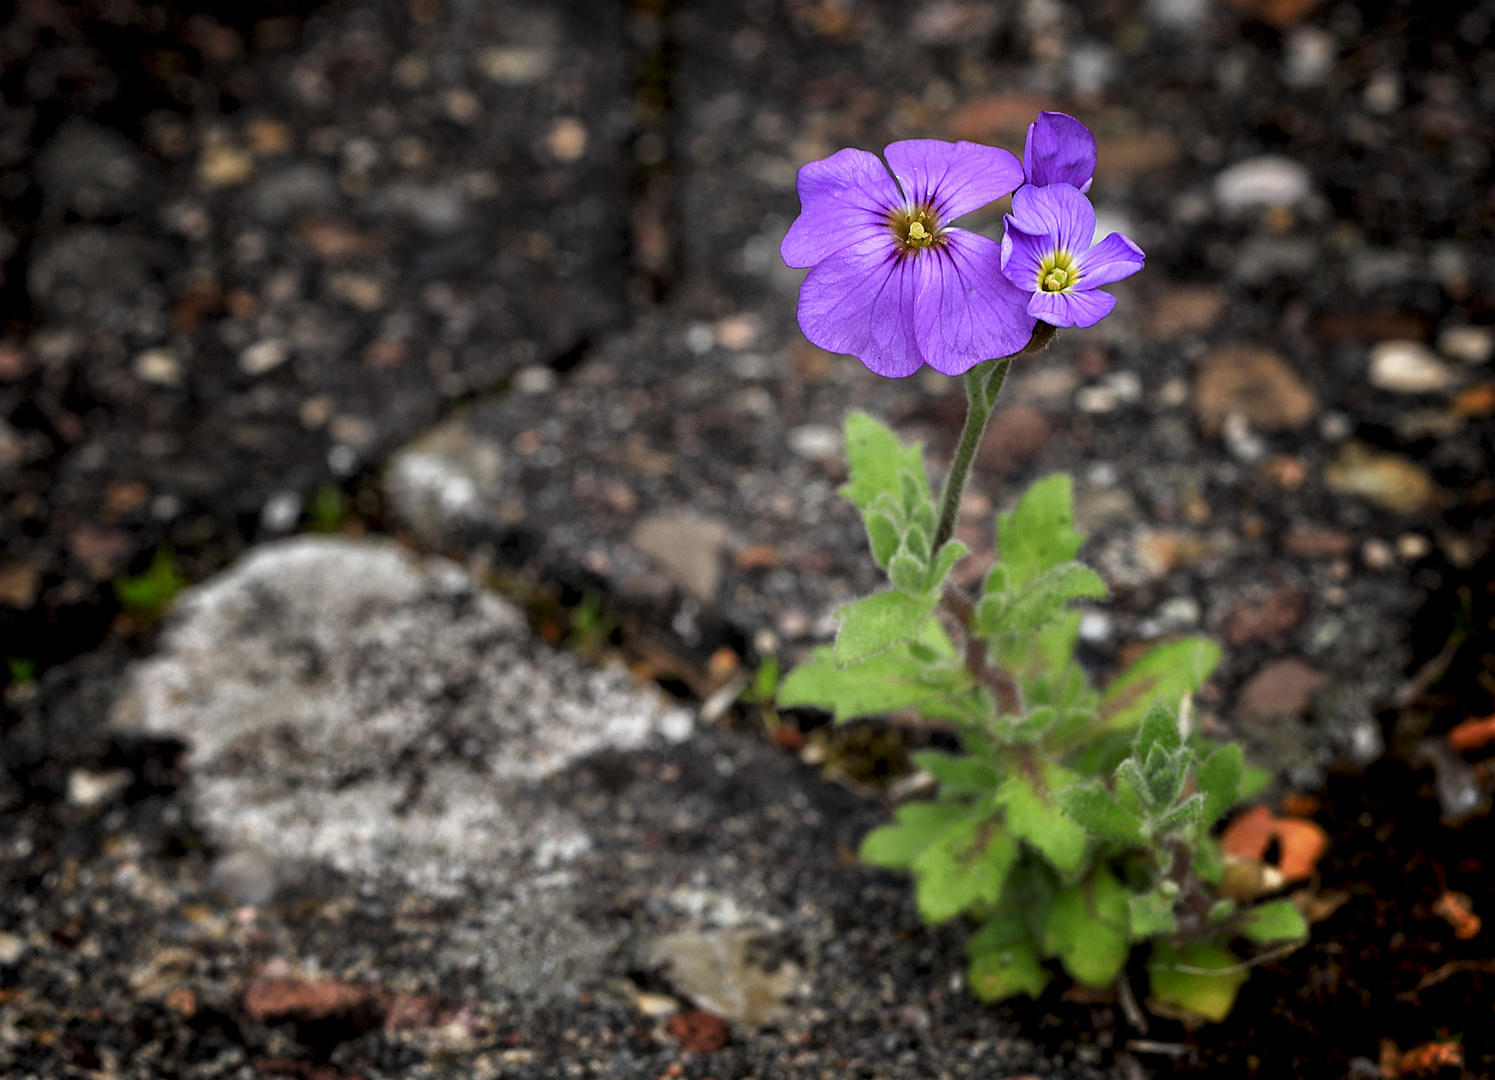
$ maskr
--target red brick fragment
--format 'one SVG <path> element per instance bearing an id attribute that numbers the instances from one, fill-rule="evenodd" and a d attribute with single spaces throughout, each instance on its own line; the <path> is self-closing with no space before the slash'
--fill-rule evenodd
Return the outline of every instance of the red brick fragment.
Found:
<path id="1" fill-rule="evenodd" d="M 693 1052 L 708 1053 L 722 1049 L 730 1039 L 730 1028 L 725 1020 L 713 1013 L 703 1010 L 689 1010 L 677 1014 L 671 1018 L 667 1027 L 668 1033 L 681 1043 L 682 1048 Z"/>

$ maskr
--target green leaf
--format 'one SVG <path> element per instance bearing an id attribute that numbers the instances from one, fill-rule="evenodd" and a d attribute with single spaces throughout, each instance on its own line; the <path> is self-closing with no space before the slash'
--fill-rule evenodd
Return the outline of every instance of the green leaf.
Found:
<path id="1" fill-rule="evenodd" d="M 1046 570 L 1020 589 L 1011 590 L 1004 595 L 986 595 L 977 607 L 976 628 L 980 633 L 988 635 L 1000 634 L 1030 637 L 1060 617 L 1066 603 L 1079 598 L 1098 598 L 1106 596 L 1108 591 L 1104 581 L 1091 569 L 1078 562 L 1070 562 Z"/>
<path id="2" fill-rule="evenodd" d="M 1096 780 L 1086 783 L 1072 785 L 1058 792 L 1056 798 L 1063 811 L 1089 833 L 1099 837 L 1133 843 L 1142 843 L 1142 821 L 1138 816 L 1124 807 Z"/>
<path id="3" fill-rule="evenodd" d="M 1218 946 L 1199 941 L 1177 950 L 1162 944 L 1155 945 L 1149 964 L 1151 998 L 1162 1005 L 1216 1022 L 1222 1021 L 1229 1014 L 1241 985 L 1247 980 L 1249 973 L 1239 967 L 1239 957 Z"/>
<path id="4" fill-rule="evenodd" d="M 979 904 L 997 904 L 1009 872 L 1018 855 L 1018 845 L 997 820 L 968 818 L 952 825 L 913 863 L 912 870 L 918 882 L 918 904 L 921 916 L 930 924 L 939 924 Z"/>
<path id="5" fill-rule="evenodd" d="M 997 786 L 999 778 L 998 770 L 992 762 L 969 756 L 955 756 L 936 751 L 922 751 L 912 754 L 912 760 L 916 766 L 928 772 L 939 782 L 943 797 L 984 795 Z"/>
<path id="6" fill-rule="evenodd" d="M 1036 848 L 1061 875 L 1069 877 L 1080 869 L 1087 853 L 1088 839 L 1084 829 L 1061 811 L 1052 792 L 1073 783 L 1074 776 L 1058 766 L 1050 766 L 1044 778 L 1046 790 L 1040 791 L 1032 778 L 1017 769 L 1011 771 L 998 789 L 997 800 L 1006 809 L 1008 827 L 1012 834 Z"/>
<path id="7" fill-rule="evenodd" d="M 1244 762 L 1242 747 L 1237 744 L 1229 744 L 1218 749 L 1196 767 L 1197 786 L 1204 797 L 1202 820 L 1206 826 L 1213 824 L 1237 801 L 1240 793 L 1240 784 Z"/>
<path id="8" fill-rule="evenodd" d="M 1068 474 L 1054 474 L 1037 482 L 1030 487 L 1014 511 L 999 516 L 997 531 L 1001 559 L 1008 569 L 1013 585 L 1020 588 L 1028 584 L 1044 571 L 1073 559 L 1084 539 L 1083 535 L 1073 530 L 1072 485 Z"/>
<path id="9" fill-rule="evenodd" d="M 1273 777 L 1272 771 L 1247 763 L 1243 767 L 1238 801 L 1249 800 L 1263 792 L 1272 783 Z"/>
<path id="10" fill-rule="evenodd" d="M 925 560 L 910 554 L 905 550 L 901 550 L 891 558 L 887 568 L 888 576 L 898 590 L 911 596 L 919 596 L 925 593 L 928 571 Z"/>
<path id="11" fill-rule="evenodd" d="M 1204 835 L 1199 840 L 1193 854 L 1192 869 L 1202 882 L 1214 885 L 1218 884 L 1223 876 L 1225 866 L 1223 854 L 1219 842 L 1212 837 Z"/>
<path id="12" fill-rule="evenodd" d="M 1063 890 L 1056 897 L 1043 933 L 1044 952 L 1058 955 L 1071 976 L 1093 988 L 1102 988 L 1110 984 L 1125 963 L 1130 950 L 1128 893 L 1108 868 L 1099 865 L 1083 883 Z"/>
<path id="13" fill-rule="evenodd" d="M 968 970 L 968 982 L 972 992 L 982 1001 L 992 1002 L 1023 994 L 1037 998 L 1053 976 L 1041 963 L 1035 947 L 1020 917 L 1014 914 L 1000 913 L 983 924 L 969 940 L 967 946 L 971 958 Z"/>
<path id="14" fill-rule="evenodd" d="M 1307 921 L 1291 900 L 1284 899 L 1256 906 L 1243 913 L 1240 925 L 1242 934 L 1257 944 L 1269 944 L 1306 939 L 1309 933 Z"/>
<path id="15" fill-rule="evenodd" d="M 840 489 L 840 494 L 861 509 L 868 509 L 881 493 L 888 492 L 900 501 L 904 489 L 901 474 L 910 473 L 915 477 L 925 478 L 921 444 L 916 443 L 905 446 L 890 429 L 866 413 L 854 412 L 847 416 L 845 427 L 845 445 L 851 480 Z M 926 477 L 923 484 L 927 492 Z"/>
<path id="16" fill-rule="evenodd" d="M 1134 743 L 1134 754 L 1140 760 L 1146 760 L 1155 746 L 1167 751 L 1175 751 L 1181 748 L 1182 742 L 1175 711 L 1164 701 L 1155 700 L 1148 708 L 1139 727 Z"/>
<path id="17" fill-rule="evenodd" d="M 960 540 L 952 539 L 945 544 L 936 555 L 929 572 L 926 588 L 930 590 L 941 590 L 951 570 L 969 552 L 969 548 Z"/>
<path id="18" fill-rule="evenodd" d="M 960 803 L 915 802 L 903 805 L 894 812 L 895 822 L 875 828 L 864 838 L 859 851 L 860 858 L 865 864 L 891 869 L 908 870 L 941 834 L 957 822 L 970 816 L 970 807 Z"/>
<path id="19" fill-rule="evenodd" d="M 1174 899 L 1158 890 L 1153 890 L 1146 893 L 1130 895 L 1128 903 L 1131 935 L 1134 940 L 1144 940 L 1151 937 L 1175 933 L 1177 923 L 1173 911 Z"/>
<path id="20" fill-rule="evenodd" d="M 1111 683 L 1102 696 L 1098 711 L 1107 729 L 1128 730 L 1140 722 L 1153 702 L 1160 701 L 1176 708 L 1182 697 L 1203 685 L 1221 658 L 1221 648 L 1211 640 L 1196 637 L 1180 639 L 1157 646 L 1145 654 L 1130 668 Z"/>
<path id="21" fill-rule="evenodd" d="M 880 567 L 886 568 L 889 561 L 898 549 L 900 541 L 900 533 L 898 524 L 890 513 L 880 509 L 866 511 L 864 521 L 868 533 L 870 546 L 875 560 Z"/>
<path id="22" fill-rule="evenodd" d="M 968 723 L 981 723 L 989 712 L 979 691 L 973 689 L 969 673 L 947 660 L 939 666 L 913 657 L 908 647 L 897 648 L 858 664 L 843 666 L 836 662 L 833 648 L 816 648 L 811 661 L 792 670 L 779 686 L 778 707 L 812 706 L 830 711 L 838 723 L 858 717 L 916 707 L 925 717 Z M 948 638 L 927 626 L 920 643 L 927 649 L 948 650 Z"/>
<path id="23" fill-rule="evenodd" d="M 835 646 L 835 660 L 842 666 L 862 661 L 919 637 L 923 625 L 937 602 L 937 597 L 912 595 L 901 591 L 890 591 L 869 596 L 840 608 L 836 614 L 841 622 Z"/>
<path id="24" fill-rule="evenodd" d="M 1200 824 L 1203 801 L 1202 796 L 1196 793 L 1189 796 L 1155 820 L 1152 824 L 1153 836 L 1159 839 L 1194 830 Z"/>

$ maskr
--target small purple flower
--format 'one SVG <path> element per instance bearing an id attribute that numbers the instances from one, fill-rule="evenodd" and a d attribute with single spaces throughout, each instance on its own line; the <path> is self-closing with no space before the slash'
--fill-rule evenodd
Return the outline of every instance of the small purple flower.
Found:
<path id="1" fill-rule="evenodd" d="M 1013 196 L 1013 213 L 1007 217 L 1001 257 L 1002 271 L 1013 284 L 1028 293 L 1027 314 L 1055 326 L 1090 327 L 1111 312 L 1116 302 L 1115 297 L 1096 288 L 1126 278 L 1142 268 L 1145 256 L 1135 243 L 1116 232 L 1093 244 L 1096 217 L 1087 197 L 1066 182 L 1042 187 L 1026 186 Z"/>
<path id="2" fill-rule="evenodd" d="M 1083 193 L 1088 191 L 1092 183 L 1097 161 L 1096 139 L 1086 126 L 1073 117 L 1062 113 L 1045 111 L 1029 126 L 1025 143 L 1023 167 L 1027 183 L 1039 187 L 1060 183 L 1069 184 Z"/>
<path id="3" fill-rule="evenodd" d="M 950 226 L 952 220 L 1013 192 L 1024 180 L 1018 159 L 1005 150 L 967 142 L 911 140 L 890 144 L 885 151 L 887 166 L 872 153 L 849 148 L 799 169 L 797 187 L 803 210 L 782 242 L 781 253 L 788 266 L 811 269 L 800 290 L 799 323 L 809 341 L 829 351 L 853 354 L 876 374 L 892 377 L 910 376 L 925 364 L 947 375 L 960 374 L 983 360 L 1015 354 L 1028 343 L 1034 326 L 1025 289 L 1017 289 L 1001 271 L 1001 251 L 995 240 Z"/>

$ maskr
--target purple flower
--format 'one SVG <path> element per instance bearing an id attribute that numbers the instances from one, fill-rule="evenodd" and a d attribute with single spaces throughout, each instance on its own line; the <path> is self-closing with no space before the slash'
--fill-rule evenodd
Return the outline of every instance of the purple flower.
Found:
<path id="1" fill-rule="evenodd" d="M 1115 307 L 1115 297 L 1096 288 L 1125 278 L 1142 268 L 1145 256 L 1135 243 L 1117 232 L 1092 245 L 1097 220 L 1088 199 L 1076 188 L 1064 182 L 1043 187 L 1025 186 L 1013 196 L 1013 213 L 1006 218 L 1006 231 L 1001 244 L 1001 267 L 1009 280 L 1028 294 L 1027 314 L 1055 326 L 1091 327 Z"/>
<path id="2" fill-rule="evenodd" d="M 788 266 L 810 269 L 800 291 L 798 319 L 807 339 L 826 350 L 854 355 L 877 375 L 907 377 L 925 365 L 954 376 L 985 360 L 1014 354 L 1028 343 L 1035 321 L 1026 312 L 1028 297 L 1002 274 L 1000 246 L 989 238 L 950 226 L 951 221 L 1014 191 L 1024 181 L 1021 166 L 1010 152 L 974 143 L 912 140 L 892 143 L 885 150 L 887 166 L 873 154 L 849 148 L 799 169 L 797 187 L 803 210 L 782 242 L 781 253 Z"/>
<path id="3" fill-rule="evenodd" d="M 1057 183 L 1068 184 L 1086 193 L 1092 184 L 1097 160 L 1096 139 L 1085 125 L 1067 113 L 1040 112 L 1038 119 L 1029 126 L 1025 143 L 1023 167 L 1027 184 L 1041 187 Z"/>

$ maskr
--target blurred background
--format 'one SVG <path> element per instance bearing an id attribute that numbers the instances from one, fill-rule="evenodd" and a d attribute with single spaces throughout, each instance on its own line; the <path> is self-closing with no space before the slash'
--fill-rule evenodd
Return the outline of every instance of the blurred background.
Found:
<path id="1" fill-rule="evenodd" d="M 1489 1061 L 1486 937 L 1451 940 L 1429 907 L 1452 889 L 1486 909 L 1491 747 L 1445 735 L 1495 711 L 1495 471 L 1495 2 L 1263 0 L 16 0 L 0 6 L 0 803 L 6 821 L 0 931 L 0 1003 L 31 1018 L 0 1029 L 40 1069 L 104 1070 L 104 1049 L 207 1062 L 197 1074 L 298 1076 L 391 1075 L 420 1056 L 380 1025 L 439 1030 L 433 1063 L 473 1047 L 430 991 L 462 999 L 524 1064 L 525 1040 L 610 1060 L 659 982 L 630 968 L 622 1004 L 581 992 L 541 1020 L 504 1003 L 510 962 L 470 959 L 513 922 L 488 893 L 447 909 L 394 880 L 348 882 L 237 851 L 191 805 L 180 740 L 128 741 L 104 721 L 153 650 L 173 598 L 255 547 L 299 532 L 394 537 L 409 550 L 451 556 L 524 607 L 540 637 L 664 687 L 705 720 L 686 744 L 544 783 L 598 838 L 581 907 L 610 957 L 622 924 L 669 924 L 666 883 L 708 878 L 795 925 L 835 1005 L 805 1020 L 805 1042 L 739 1039 L 739 1075 L 768 1075 L 812 1041 L 883 1068 L 895 1043 L 931 1055 L 892 1075 L 956 1074 L 1020 1027 L 1094 1063 L 1124 1022 L 1089 998 L 984 1010 L 960 992 L 960 936 L 921 929 L 905 884 L 844 865 L 920 733 L 897 721 L 827 732 L 824 717 L 772 713 L 773 673 L 833 636 L 835 607 L 875 584 L 860 522 L 840 498 L 844 414 L 869 408 L 944 467 L 964 410 L 959 381 L 926 372 L 895 382 L 809 345 L 793 321 L 800 275 L 778 259 L 801 165 L 839 150 L 919 137 L 980 140 L 1017 151 L 1040 109 L 1071 112 L 1097 133 L 1099 230 L 1126 232 L 1148 253 L 1146 271 L 1115 286 L 1117 312 L 1014 367 L 961 511 L 967 585 L 991 565 L 993 516 L 1045 472 L 1074 475 L 1078 522 L 1113 598 L 1083 611 L 1082 660 L 1100 679 L 1167 637 L 1202 632 L 1222 642 L 1227 657 L 1194 704 L 1207 735 L 1240 740 L 1333 836 L 1322 918 L 1356 896 L 1297 956 L 1262 974 L 1237 1023 L 1197 1037 L 1286 1076 L 1331 1051 L 1352 1076 L 1394 1075 L 1369 1059 L 1385 1030 L 1409 1047 L 1468 1021 L 1470 1061 Z M 371 650 L 411 677 L 410 708 L 465 701 L 498 677 L 480 649 L 427 687 L 424 645 Z M 333 807 L 267 744 L 227 766 Z M 261 974 L 292 971 L 286 958 L 354 980 L 266 1002 Z M 465 728 L 441 712 L 431 762 L 469 777 Z M 371 1033 L 346 1073 L 297 1056 L 354 1032 Z M 355 788 L 414 767 L 420 796 L 428 747 L 346 779 Z M 220 675 L 203 649 L 200 684 L 274 682 L 283 672 Z M 356 826 L 413 829 L 405 800 Z M 656 1077 L 684 1040 L 658 1032 L 647 1062 Z M 564 922 L 553 895 L 524 916 L 546 934 Z M 262 1023 L 312 1016 L 302 1047 Z M 363 982 L 373 955 L 408 996 Z M 962 223 L 996 236 L 1002 203 Z M 350 722 L 349 757 L 380 754 Z M 442 600 L 435 638 L 467 618 Z M 274 656 L 304 657 L 293 626 Z M 836 933 L 793 922 L 815 908 Z"/>
<path id="2" fill-rule="evenodd" d="M 1149 252 L 1148 272 L 1123 286 L 1121 311 L 1094 332 L 1068 335 L 1014 387 L 988 441 L 966 524 L 979 553 L 992 507 L 1041 470 L 1070 467 L 1119 604 L 1090 624 L 1103 659 L 1132 641 L 1203 624 L 1246 652 L 1227 689 L 1267 656 L 1307 653 L 1314 668 L 1415 668 L 1410 619 L 1426 600 L 1465 586 L 1490 537 L 1492 249 L 1491 132 L 1495 87 L 1491 4 L 1238 0 L 1063 0 L 494 2 L 419 0 L 187 2 L 19 0 L 4 17 L 0 126 L 0 631 L 13 682 L 147 624 L 173 589 L 223 566 L 248 543 L 305 528 L 402 530 L 419 544 L 534 572 L 573 598 L 593 589 L 643 611 L 687 652 L 775 650 L 824 638 L 828 605 L 864 584 L 851 518 L 833 501 L 840 416 L 855 402 L 876 407 L 944 454 L 960 411 L 947 379 L 884 383 L 807 345 L 791 324 L 797 276 L 778 261 L 776 244 L 796 212 L 795 169 L 838 148 L 919 136 L 978 139 L 1016 149 L 1038 109 L 1067 109 L 1098 132 L 1100 230 L 1123 229 Z M 469 418 L 424 448 L 403 471 L 399 450 L 455 414 Z M 1420 633 L 1435 655 L 1442 642 L 1437 603 Z M 694 520 L 685 552 L 670 547 L 680 513 Z M 968 224 L 999 230 L 1000 204 Z"/>

